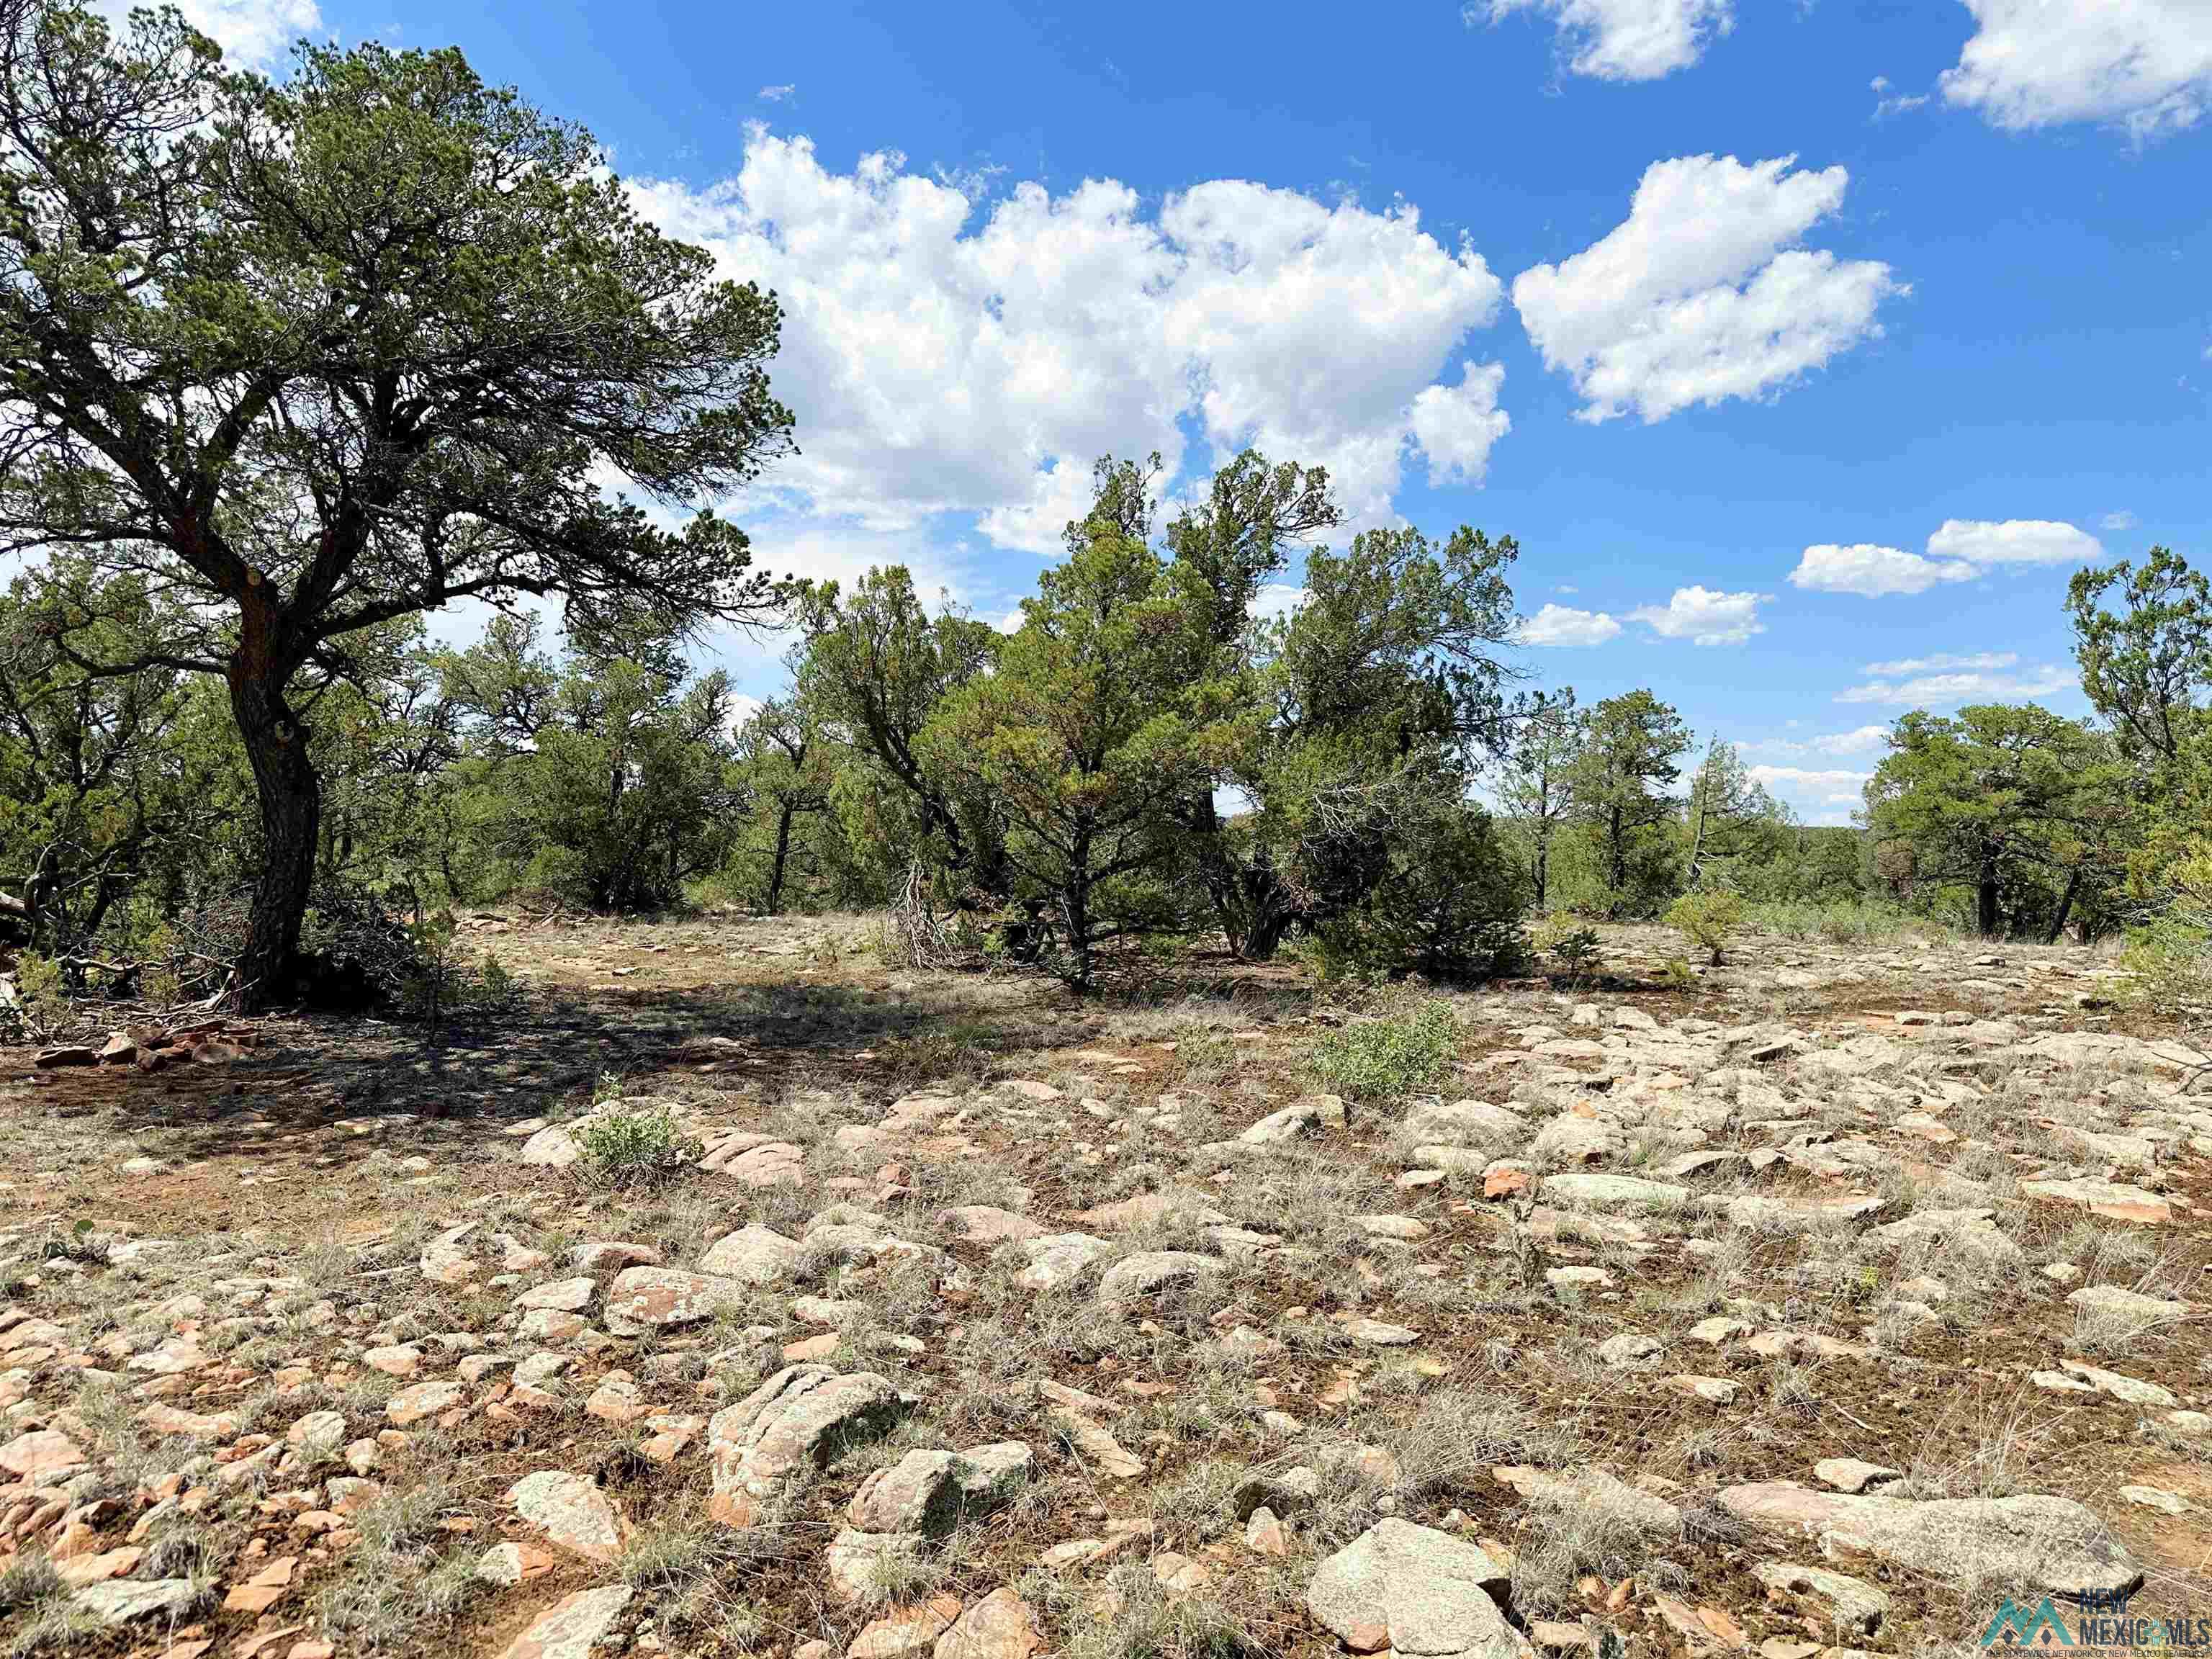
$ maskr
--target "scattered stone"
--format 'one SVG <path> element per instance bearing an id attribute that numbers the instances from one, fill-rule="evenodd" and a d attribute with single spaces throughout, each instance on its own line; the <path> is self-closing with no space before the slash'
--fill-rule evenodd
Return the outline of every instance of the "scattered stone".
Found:
<path id="1" fill-rule="evenodd" d="M 514 1306 L 526 1310 L 549 1310 L 578 1314 L 589 1307 L 596 1296 L 596 1285 L 590 1277 L 577 1277 L 550 1282 L 524 1292 L 515 1299 Z"/>
<path id="2" fill-rule="evenodd" d="M 1028 1240 L 1021 1245 L 1030 1264 L 1017 1275 L 1017 1282 L 1026 1290 L 1046 1291 L 1062 1289 L 1076 1282 L 1086 1270 L 1114 1249 L 1108 1240 L 1079 1232 L 1048 1235 Z"/>
<path id="3" fill-rule="evenodd" d="M 1218 1259 L 1187 1251 L 1160 1250 L 1135 1253 L 1115 1263 L 1101 1278 L 1097 1293 L 1100 1303 L 1115 1306 L 1218 1275 L 1224 1265 Z"/>
<path id="4" fill-rule="evenodd" d="M 436 1417 L 464 1402 L 467 1397 L 465 1387 L 456 1381 L 441 1379 L 416 1383 L 396 1391 L 386 1402 L 386 1418 L 395 1427 L 406 1428 L 420 1421 Z"/>
<path id="5" fill-rule="evenodd" d="M 1771 1561 L 1755 1564 L 1751 1571 L 1766 1589 L 1770 1600 L 1786 1602 L 1792 1598 L 1815 1597 L 1837 1624 L 1859 1636 L 1874 1635 L 1890 1609 L 1890 1599 L 1885 1591 L 1863 1580 L 1819 1566 Z"/>
<path id="6" fill-rule="evenodd" d="M 918 1450 L 908 1453 L 896 1466 L 870 1474 L 848 1507 L 848 1516 L 854 1527 L 870 1532 L 910 1532 L 938 1536 L 950 1530 L 963 1514 L 981 1514 L 1012 1497 L 1027 1480 L 1032 1460 L 1029 1446 L 1011 1441 L 963 1451 Z"/>
<path id="7" fill-rule="evenodd" d="M 805 1255 L 805 1247 L 763 1225 L 752 1224 L 725 1236 L 710 1246 L 699 1261 L 699 1271 L 703 1274 L 757 1286 L 781 1284 L 798 1269 Z"/>
<path id="8" fill-rule="evenodd" d="M 617 1335 L 635 1335 L 705 1321 L 723 1305 L 743 1302 L 746 1287 L 738 1280 L 659 1267 L 641 1266 L 623 1269 L 611 1284 L 602 1313 L 608 1330 Z"/>
<path id="9" fill-rule="evenodd" d="M 845 1659 L 910 1659 L 925 1653 L 933 1653 L 939 1638 L 950 1629 L 962 1610 L 957 1597 L 940 1595 L 921 1605 L 896 1609 L 868 1624 L 847 1648 Z"/>
<path id="10" fill-rule="evenodd" d="M 1028 1606 L 1012 1587 L 1001 1587 L 975 1602 L 936 1641 L 932 1659 L 1030 1659 L 1044 1644 Z"/>
<path id="11" fill-rule="evenodd" d="M 1855 1494 L 1903 1479 L 1903 1471 L 1850 1458 L 1829 1458 L 1816 1462 L 1814 1472 L 1817 1479 L 1838 1492 Z"/>
<path id="12" fill-rule="evenodd" d="M 499 1659 L 588 1659 L 591 1650 L 611 1630 L 635 1593 L 629 1586 L 617 1584 L 572 1593 L 542 1613 L 504 1650 Z"/>
<path id="13" fill-rule="evenodd" d="M 2141 1568 L 2090 1510 L 2068 1498 L 2027 1493 L 2006 1498 L 1923 1500 L 1816 1492 L 1784 1481 L 1725 1488 L 1717 1498 L 1722 1509 L 1737 1518 L 1811 1540 L 1828 1553 L 1870 1555 L 1936 1577 L 1957 1582 L 2014 1582 L 2054 1589 L 2130 1590 L 2142 1581 Z"/>
<path id="14" fill-rule="evenodd" d="M 780 1370 L 743 1402 L 714 1413 L 708 1426 L 715 1490 L 765 1499 L 804 1464 L 823 1465 L 843 1446 L 878 1437 L 890 1427 L 901 1408 L 897 1391 L 883 1377 L 871 1371 L 841 1375 L 817 1364 L 800 1364 Z"/>
<path id="15" fill-rule="evenodd" d="M 1305 1603 L 1311 1617 L 1357 1654 L 1384 1651 L 1429 1659 L 1516 1659 L 1520 1642 L 1498 1606 L 1509 1588 L 1511 1573 L 1480 1548 L 1438 1530 L 1388 1517 L 1322 1563 L 1308 1587 Z"/>
<path id="16" fill-rule="evenodd" d="M 2085 1382 L 2098 1392 L 2133 1405 L 2154 1407 L 2174 1408 L 2179 1403 L 2172 1394 L 2160 1386 L 2093 1366 L 2083 1362 L 2069 1359 L 2062 1362 L 2064 1371 Z"/>
<path id="17" fill-rule="evenodd" d="M 602 1565 L 611 1564 L 621 1550 L 623 1527 L 611 1504 L 594 1484 L 582 1476 L 559 1470 L 544 1470 L 527 1476 L 510 1488 L 507 1497 L 526 1521 L 538 1528 L 553 1545 Z"/>
<path id="18" fill-rule="evenodd" d="M 2146 1486 L 2132 1485 L 2119 1488 L 2119 1496 L 2130 1504 L 2154 1509 L 2171 1516 L 2179 1516 L 2190 1511 L 2195 1507 L 2181 1495 L 2162 1489 Z"/>
<path id="19" fill-rule="evenodd" d="M 2076 1206 L 2104 1218 L 2150 1224 L 2162 1224 L 2172 1220 L 2171 1207 L 2165 1199 L 2141 1188 L 2099 1179 L 2086 1178 L 2069 1180 L 2023 1180 L 2020 1188 L 2026 1196 Z"/>
<path id="20" fill-rule="evenodd" d="M 115 1579 L 90 1584 L 74 1590 L 70 1600 L 104 1629 L 115 1630 L 141 1619 L 156 1615 L 175 1617 L 193 1603 L 198 1590 L 190 1579 L 167 1578 L 147 1581 Z"/>

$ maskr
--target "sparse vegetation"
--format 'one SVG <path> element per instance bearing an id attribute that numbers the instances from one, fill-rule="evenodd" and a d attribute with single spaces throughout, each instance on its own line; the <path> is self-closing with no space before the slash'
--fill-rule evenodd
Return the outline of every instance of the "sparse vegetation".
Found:
<path id="1" fill-rule="evenodd" d="M 1315 1073 L 1327 1089 L 1355 1100 L 1378 1100 L 1401 1098 L 1440 1077 L 1452 1057 L 1459 1030 L 1449 1004 L 1429 1000 L 1405 1013 L 1359 1020 L 1325 1036 L 1316 1045 L 1311 1063 Z"/>

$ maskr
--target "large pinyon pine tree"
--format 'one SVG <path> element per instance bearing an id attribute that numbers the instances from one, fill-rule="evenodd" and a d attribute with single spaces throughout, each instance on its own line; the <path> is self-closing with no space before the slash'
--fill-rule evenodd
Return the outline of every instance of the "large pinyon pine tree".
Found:
<path id="1" fill-rule="evenodd" d="M 283 82 L 232 72 L 174 10 L 136 13 L 119 36 L 91 11 L 46 0 L 0 0 L 0 548 L 30 551 L 35 569 L 94 565 L 160 593 L 163 626 L 116 650 L 117 630 L 82 601 L 85 582 L 53 582 L 38 625 L 54 649 L 92 678 L 128 678 L 153 667 L 222 676 L 259 795 L 259 872 L 238 980 L 249 1006 L 283 994 L 295 977 L 322 795 L 307 741 L 318 695 L 352 670 L 351 645 L 380 626 L 465 598 L 562 595 L 576 635 L 683 629 L 757 608 L 768 596 L 740 531 L 703 513 L 672 532 L 626 496 L 693 504 L 737 488 L 786 444 L 790 422 L 765 377 L 780 327 L 774 296 L 713 278 L 710 257 L 640 223 L 591 137 L 477 81 L 459 53 L 302 48 Z"/>

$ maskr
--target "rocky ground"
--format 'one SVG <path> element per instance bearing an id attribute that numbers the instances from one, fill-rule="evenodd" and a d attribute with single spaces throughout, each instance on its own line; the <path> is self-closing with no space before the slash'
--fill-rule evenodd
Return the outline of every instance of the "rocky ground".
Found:
<path id="1" fill-rule="evenodd" d="M 556 927 L 480 919 L 471 933 L 523 978 L 523 1006 L 438 1035 L 371 1021 L 290 1020 L 126 1032 L 83 1054 L 0 1054 L 0 1632 L 9 1650 L 258 1656 L 761 1653 L 795 1659 L 1136 1659 L 1147 1655 L 1975 1652 L 2003 1596 L 2094 1592 L 2135 1617 L 2212 1617 L 2212 1091 L 2201 1055 L 2153 1012 L 2111 1011 L 2106 978 L 2081 952 L 1908 941 L 1852 948 L 1760 938 L 1687 988 L 1661 988 L 1668 937 L 1608 934 L 1609 980 L 1455 994 L 1455 1063 L 1424 1091 L 1348 1101 L 1322 1092 L 1311 1061 L 1328 1034 L 1406 1012 L 1412 993 L 1320 997 L 1293 972 L 1188 965 L 1151 996 L 1079 1005 L 1039 981 L 888 970 L 857 921 Z"/>

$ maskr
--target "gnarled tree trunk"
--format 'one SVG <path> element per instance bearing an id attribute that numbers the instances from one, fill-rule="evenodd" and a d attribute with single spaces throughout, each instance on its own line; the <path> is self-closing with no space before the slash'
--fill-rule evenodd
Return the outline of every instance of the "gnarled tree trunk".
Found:
<path id="1" fill-rule="evenodd" d="M 236 969 L 240 1007 L 248 1011 L 270 1005 L 291 987 L 297 975 L 300 933 L 313 883 L 321 802 L 319 782 L 307 752 L 307 734 L 284 701 L 284 673 L 252 637 L 250 625 L 247 640 L 233 656 L 227 674 L 232 708 L 256 781 L 261 821 L 263 864 L 256 879 L 246 942 Z"/>

